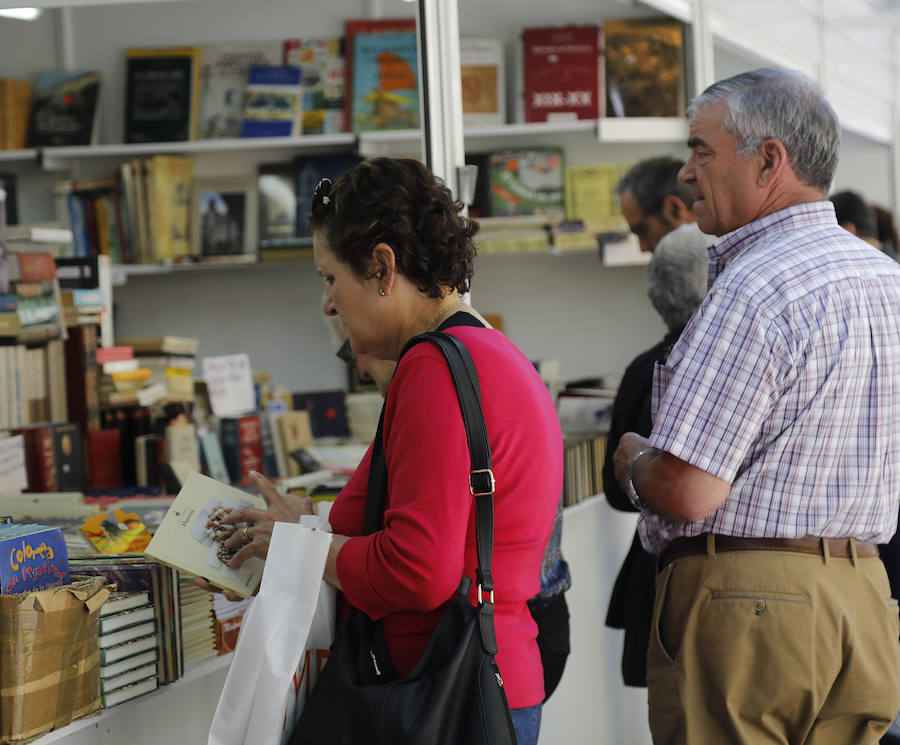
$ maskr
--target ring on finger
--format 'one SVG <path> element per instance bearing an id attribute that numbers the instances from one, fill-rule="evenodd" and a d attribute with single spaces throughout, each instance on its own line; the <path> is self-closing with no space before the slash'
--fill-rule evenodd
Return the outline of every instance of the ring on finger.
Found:
<path id="1" fill-rule="evenodd" d="M 241 532 L 242 539 L 245 543 L 249 543 L 252 540 L 249 534 L 248 527 L 244 526 Z"/>

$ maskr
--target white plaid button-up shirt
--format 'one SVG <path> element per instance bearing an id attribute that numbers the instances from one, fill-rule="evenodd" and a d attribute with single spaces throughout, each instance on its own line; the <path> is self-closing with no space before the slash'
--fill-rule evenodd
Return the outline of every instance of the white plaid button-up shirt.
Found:
<path id="1" fill-rule="evenodd" d="M 667 521 L 645 509 L 638 528 L 645 548 L 658 554 L 672 538 L 709 532 L 748 537 L 798 537 L 812 535 L 886 542 L 896 530 L 900 505 L 900 264 L 838 227 L 830 201 L 798 205 L 767 216 L 720 238 L 710 249 L 710 290 L 663 364 L 658 362 L 654 379 L 652 444 L 733 485 L 724 504 L 705 519 L 680 524 Z"/>

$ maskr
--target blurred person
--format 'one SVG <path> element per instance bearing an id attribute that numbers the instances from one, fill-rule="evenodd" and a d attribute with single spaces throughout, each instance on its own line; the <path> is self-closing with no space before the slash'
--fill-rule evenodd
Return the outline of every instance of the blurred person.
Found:
<path id="1" fill-rule="evenodd" d="M 900 240 L 894 219 L 893 213 L 889 210 L 878 205 L 873 205 L 876 217 L 877 233 L 882 249 L 890 256 L 896 260 L 900 257 Z"/>
<path id="2" fill-rule="evenodd" d="M 625 433 L 614 456 L 616 477 L 640 511 L 639 530 L 643 547 L 660 558 L 648 661 L 648 691 L 651 731 L 656 743 L 872 745 L 887 729 L 900 707 L 900 619 L 877 548 L 897 531 L 900 486 L 900 266 L 839 226 L 825 194 L 835 172 L 840 142 L 838 118 L 816 84 L 800 72 L 768 68 L 744 73 L 711 85 L 690 105 L 689 158 L 679 177 L 693 189 L 699 228 L 720 237 L 710 249 L 710 286 L 705 298 L 654 375 L 651 436 Z"/>
<path id="3" fill-rule="evenodd" d="M 694 223 L 688 223 L 665 235 L 659 242 L 647 268 L 647 295 L 666 326 L 667 332 L 661 341 L 635 358 L 624 371 L 614 403 L 603 469 L 603 487 L 607 502 L 617 510 L 635 512 L 635 508 L 615 478 L 613 455 L 623 434 L 629 430 L 648 437 L 651 430 L 650 406 L 653 371 L 657 361 L 663 358 L 675 342 L 695 309 L 702 300 L 707 288 L 708 262 L 707 247 L 713 239 L 702 233 Z M 656 557 L 644 550 L 636 531 L 631 546 L 617 577 L 611 594 L 606 621 L 606 626 L 624 630 L 624 643 L 621 667 L 624 685 L 642 687 L 647 685 L 647 654 L 655 593 Z"/>
<path id="4" fill-rule="evenodd" d="M 693 195 L 690 189 L 678 181 L 678 173 L 684 162 L 671 157 L 654 157 L 639 162 L 632 167 L 619 182 L 616 188 L 619 199 L 621 213 L 627 222 L 630 230 L 638 238 L 641 252 L 652 252 L 661 238 L 669 232 L 683 224 L 695 222 L 696 218 L 691 209 Z"/>
<path id="5" fill-rule="evenodd" d="M 499 650 L 497 658 L 519 745 L 536 744 L 545 692 L 536 626 L 526 602 L 538 592 L 540 571 L 562 488 L 562 436 L 552 399 L 533 365 L 503 334 L 490 328 L 476 311 L 461 301 L 473 275 L 475 225 L 464 218 L 450 191 L 417 160 L 376 158 L 354 166 L 332 183 L 323 179 L 316 191 L 310 218 L 316 267 L 325 284 L 324 314 L 339 315 L 347 327 L 353 353 L 398 362 L 384 405 L 383 441 L 389 481 L 382 530 L 362 536 L 372 448 L 331 507 L 329 517 L 334 533 L 324 578 L 342 591 L 344 600 L 382 623 L 390 656 L 399 678 L 413 671 L 435 627 L 458 590 L 461 574 L 473 578 L 476 562 L 473 499 L 469 491 L 469 450 L 457 395 L 446 361 L 433 344 L 416 344 L 400 357 L 408 340 L 426 331 L 444 331 L 464 341 L 477 369 L 495 476 L 493 574 L 496 597 L 493 608 Z M 253 476 L 269 508 L 234 510 L 226 521 L 252 523 L 225 544 L 238 550 L 231 563 L 234 568 L 251 556 L 265 557 L 274 521 L 299 519 L 299 513 L 315 509 L 310 499 L 295 508 L 262 475 Z M 475 602 L 477 581 L 468 596 Z"/>
<path id="6" fill-rule="evenodd" d="M 871 204 L 859 193 L 851 190 L 844 190 L 833 194 L 828 198 L 834 206 L 835 214 L 838 224 L 852 234 L 878 248 L 882 248 L 878 235 L 876 213 Z"/>

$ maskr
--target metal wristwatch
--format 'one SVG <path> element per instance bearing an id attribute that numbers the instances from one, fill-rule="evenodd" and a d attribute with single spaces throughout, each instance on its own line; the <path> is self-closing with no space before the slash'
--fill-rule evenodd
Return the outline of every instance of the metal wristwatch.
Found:
<path id="1" fill-rule="evenodd" d="M 647 507 L 646 503 L 641 499 L 634 486 L 633 479 L 635 465 L 638 460 L 645 455 L 653 453 L 658 454 L 664 452 L 655 447 L 644 447 L 637 451 L 630 460 L 626 479 L 624 484 L 624 488 L 630 502 L 636 510 L 641 511 Z"/>

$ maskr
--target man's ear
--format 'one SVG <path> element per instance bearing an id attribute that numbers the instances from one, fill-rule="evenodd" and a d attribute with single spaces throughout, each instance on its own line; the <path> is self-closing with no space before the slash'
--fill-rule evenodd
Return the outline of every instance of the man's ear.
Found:
<path id="1" fill-rule="evenodd" d="M 661 214 L 673 227 L 677 227 L 694 219 L 693 214 L 680 197 L 674 194 L 667 194 L 663 199 Z"/>
<path id="2" fill-rule="evenodd" d="M 758 181 L 760 186 L 771 186 L 775 179 L 781 176 L 786 168 L 790 169 L 790 158 L 783 143 L 779 140 L 771 138 L 763 142 L 756 156 L 759 166 Z"/>
<path id="3" fill-rule="evenodd" d="M 373 273 L 372 277 L 378 289 L 386 296 L 390 294 L 396 280 L 396 257 L 392 247 L 388 244 L 383 242 L 377 244 L 373 250 Z"/>

